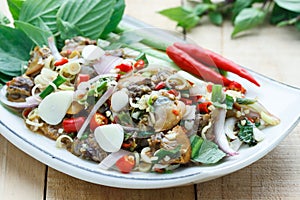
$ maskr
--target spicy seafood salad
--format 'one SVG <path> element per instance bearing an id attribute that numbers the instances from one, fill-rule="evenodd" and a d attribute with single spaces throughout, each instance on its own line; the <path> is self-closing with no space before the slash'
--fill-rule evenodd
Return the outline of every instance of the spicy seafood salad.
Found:
<path id="1" fill-rule="evenodd" d="M 230 81 L 222 75 L 204 69 L 204 64 L 189 56 L 193 54 L 192 48 L 187 48 L 186 44 L 174 44 L 167 49 L 167 54 L 178 66 L 187 71 L 179 70 L 151 62 L 144 53 L 132 54 L 125 48 L 107 50 L 95 41 L 80 37 L 76 37 L 66 41 L 60 53 L 50 38 L 48 47 L 36 47 L 31 53 L 31 58 L 24 74 L 9 81 L 1 90 L 1 100 L 4 105 L 18 109 L 21 113 L 25 125 L 33 132 L 42 134 L 49 138 L 56 140 L 57 148 L 64 148 L 80 158 L 98 162 L 100 168 L 118 170 L 123 173 L 128 173 L 132 171 L 153 172 L 165 173 L 180 167 L 215 164 L 222 161 L 227 157 L 238 155 L 239 148 L 243 145 L 251 147 L 264 139 L 264 134 L 261 130 L 269 126 L 277 125 L 281 121 L 269 112 L 256 98 L 250 98 L 246 96 L 246 89 L 236 82 Z M 197 75 L 202 74 L 202 80 L 186 72 L 191 72 Z M 251 78 L 252 83 L 258 84 Z"/>

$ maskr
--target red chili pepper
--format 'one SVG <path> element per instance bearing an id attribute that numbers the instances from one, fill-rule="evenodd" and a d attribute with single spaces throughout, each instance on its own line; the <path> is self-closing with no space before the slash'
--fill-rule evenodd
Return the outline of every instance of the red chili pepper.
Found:
<path id="1" fill-rule="evenodd" d="M 244 78 L 258 86 L 260 86 L 260 85 L 248 71 L 237 64 L 229 60 L 218 54 L 207 49 L 202 48 L 199 46 L 192 44 L 186 44 L 177 42 L 173 44 L 175 45 L 174 46 L 190 55 L 192 57 L 196 60 L 206 65 L 215 66 L 220 69 L 231 72 L 243 78 Z"/>
<path id="2" fill-rule="evenodd" d="M 55 62 L 54 65 L 55 66 L 60 66 L 65 64 L 68 63 L 68 59 L 63 57 L 62 59 Z"/>
<path id="3" fill-rule="evenodd" d="M 180 114 L 179 110 L 175 109 L 174 110 L 173 108 L 172 113 L 177 116 Z"/>
<path id="4" fill-rule="evenodd" d="M 143 69 L 145 67 L 145 63 L 144 60 L 140 59 L 139 61 L 138 59 L 134 65 L 134 69 L 135 68 L 138 70 Z"/>
<path id="5" fill-rule="evenodd" d="M 154 90 L 158 90 L 162 89 L 166 87 L 166 83 L 165 82 L 161 82 L 159 83 L 155 86 Z"/>
<path id="6" fill-rule="evenodd" d="M 77 80 L 77 85 L 78 85 L 82 82 L 86 82 L 90 80 L 90 78 L 89 74 L 79 74 Z"/>
<path id="7" fill-rule="evenodd" d="M 135 165 L 135 161 L 134 156 L 130 155 L 126 155 L 122 157 L 115 163 L 117 164 L 115 164 L 117 168 L 118 168 L 120 172 L 125 173 L 130 173 L 132 169 L 133 169 Z"/>
<path id="8" fill-rule="evenodd" d="M 174 89 L 172 89 L 168 90 L 169 95 L 170 94 L 174 94 L 172 95 L 177 96 L 179 95 L 179 92 L 178 91 Z"/>
<path id="9" fill-rule="evenodd" d="M 118 65 L 114 68 L 121 70 L 119 71 L 124 72 L 126 73 L 132 70 L 133 68 L 131 64 L 127 63 L 122 63 Z"/>
<path id="10" fill-rule="evenodd" d="M 242 85 L 237 82 L 234 81 L 228 85 L 227 88 L 227 89 L 232 90 L 239 91 L 243 93 L 246 93 L 246 89 L 242 87 Z"/>
<path id="11" fill-rule="evenodd" d="M 100 126 L 108 124 L 108 120 L 107 117 L 102 114 L 97 112 L 97 113 L 94 114 L 90 122 L 90 128 L 93 132 L 98 126 Z"/>
<path id="12" fill-rule="evenodd" d="M 83 117 L 76 117 L 78 118 L 74 118 L 64 119 L 62 123 L 63 128 L 66 133 L 78 132 L 78 131 L 81 127 L 83 124 L 85 120 L 85 118 Z"/>
<path id="13" fill-rule="evenodd" d="M 181 50 L 174 46 L 168 46 L 166 50 L 167 55 L 173 60 L 175 64 L 179 66 L 182 69 L 190 73 L 200 77 L 204 80 L 214 82 L 212 83 L 222 84 L 226 86 L 230 84 L 232 81 L 230 80 L 199 62 L 194 59 L 189 55 L 185 52 Z"/>
<path id="14" fill-rule="evenodd" d="M 205 102 L 198 104 L 198 107 L 197 107 L 200 113 L 202 114 L 206 114 L 210 112 L 208 108 L 211 104 L 212 106 L 212 103 L 210 102 Z"/>

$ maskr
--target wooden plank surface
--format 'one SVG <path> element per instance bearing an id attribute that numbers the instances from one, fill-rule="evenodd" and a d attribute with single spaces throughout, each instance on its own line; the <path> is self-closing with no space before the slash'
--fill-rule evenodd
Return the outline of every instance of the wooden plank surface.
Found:
<path id="1" fill-rule="evenodd" d="M 195 185 L 157 190 L 134 190 L 114 188 L 93 184 L 71 177 L 46 166 L 17 149 L 0 135 L 0 199 L 7 199 L 11 200 L 18 199 L 163 199 L 167 200 L 182 199 L 300 199 L 300 128 L 299 124 L 282 143 L 265 157 L 250 166 L 229 175 L 207 182 Z M 232 28 L 231 24 L 225 23 L 222 28 L 212 26 L 204 21 L 202 26 L 196 28 L 187 35 L 189 39 L 203 46 L 213 50 L 253 70 L 293 86 L 300 87 L 299 70 L 300 56 L 300 34 L 292 28 L 276 28 L 268 25 L 252 31 L 246 35 L 234 40 L 229 39 Z M 126 13 L 156 27 L 168 30 L 175 30 L 176 24 L 157 13 L 161 9 L 178 6 L 181 0 L 126 0 L 127 5 Z M 0 0 L 0 8 L 4 10 L 5 0 Z"/>

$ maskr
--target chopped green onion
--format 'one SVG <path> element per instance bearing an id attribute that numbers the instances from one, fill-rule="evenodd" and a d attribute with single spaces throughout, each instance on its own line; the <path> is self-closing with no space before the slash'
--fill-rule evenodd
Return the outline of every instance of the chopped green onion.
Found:
<path id="1" fill-rule="evenodd" d="M 56 88 L 54 88 L 52 84 L 51 84 L 47 86 L 45 90 L 43 90 L 41 94 L 39 96 L 43 99 L 55 90 Z M 59 75 L 58 75 L 56 79 L 52 82 L 57 88 L 62 84 L 66 81 L 66 79 Z"/>
<path id="2" fill-rule="evenodd" d="M 213 102 L 217 102 L 222 103 L 223 97 L 223 93 L 222 89 L 223 91 L 222 85 L 220 85 L 216 84 L 212 86 L 212 92 L 211 101 Z"/>
<path id="3" fill-rule="evenodd" d="M 236 102 L 239 104 L 247 105 L 252 104 L 258 101 L 256 99 L 244 98 L 236 98 Z"/>
<path id="4" fill-rule="evenodd" d="M 191 154 L 191 158 L 196 158 L 194 157 L 198 156 L 199 151 L 201 146 L 203 142 L 203 138 L 202 138 L 197 135 L 193 135 L 190 139 L 192 152 Z"/>

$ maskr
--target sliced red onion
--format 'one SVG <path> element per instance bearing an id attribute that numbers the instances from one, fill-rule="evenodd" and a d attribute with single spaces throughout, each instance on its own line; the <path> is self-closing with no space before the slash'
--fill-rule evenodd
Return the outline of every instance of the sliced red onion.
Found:
<path id="1" fill-rule="evenodd" d="M 100 162 L 100 164 L 98 165 L 100 169 L 107 170 L 113 166 L 120 158 L 126 155 L 130 154 L 130 152 L 128 151 L 122 150 L 122 149 L 117 152 L 114 152 L 110 154 Z"/>
<path id="2" fill-rule="evenodd" d="M 215 123 L 213 128 L 214 128 L 215 137 L 215 141 L 218 145 L 221 150 L 222 150 L 230 156 L 237 155 L 238 153 L 229 146 L 229 143 L 226 137 L 224 127 L 226 115 L 226 110 L 221 108 L 215 108 L 218 109 L 216 118 Z"/>
<path id="3" fill-rule="evenodd" d="M 1 90 L 0 97 L 0 101 L 4 104 L 11 107 L 18 108 L 28 108 L 38 106 L 40 102 L 37 98 L 33 96 L 27 97 L 25 102 L 14 102 L 7 100 L 6 96 L 6 92 L 7 86 L 4 86 Z"/>
<path id="4" fill-rule="evenodd" d="M 123 59 L 119 57 L 108 55 L 103 55 L 100 60 L 93 65 L 95 70 L 98 74 L 104 74 L 108 73 L 113 69 L 119 64 L 123 61 Z"/>
<path id="5" fill-rule="evenodd" d="M 48 43 L 49 49 L 50 49 L 53 56 L 55 60 L 59 60 L 63 58 L 60 54 L 57 48 L 53 37 L 49 37 L 48 39 Z"/>
<path id="6" fill-rule="evenodd" d="M 186 107 L 185 105 L 186 109 L 185 113 L 182 118 L 184 120 L 195 120 L 196 116 L 196 105 L 186 105 Z"/>
<path id="7" fill-rule="evenodd" d="M 91 119 L 98 109 L 109 99 L 115 90 L 116 86 L 111 86 L 113 87 L 109 87 L 105 93 L 100 98 L 92 109 L 82 126 L 78 132 L 77 137 L 80 138 L 81 138 L 83 133 L 90 122 Z"/>

